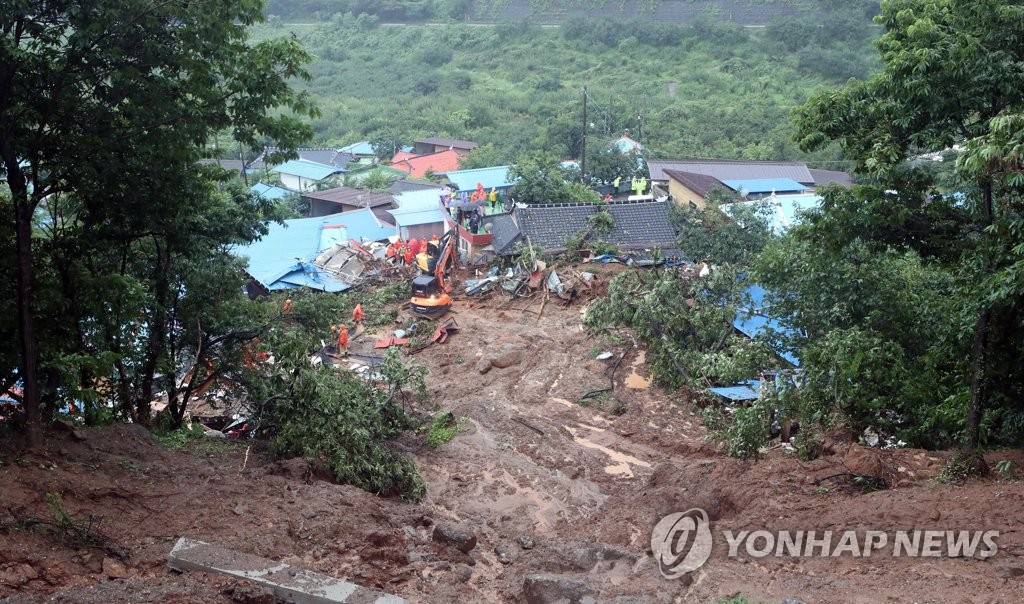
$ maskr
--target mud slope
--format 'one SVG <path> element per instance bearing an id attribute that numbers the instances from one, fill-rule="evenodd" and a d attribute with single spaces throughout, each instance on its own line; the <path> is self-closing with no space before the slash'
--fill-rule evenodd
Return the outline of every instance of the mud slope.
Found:
<path id="1" fill-rule="evenodd" d="M 459 303 L 456 316 L 462 331 L 413 357 L 430 368 L 428 381 L 434 403 L 462 418 L 462 432 L 453 442 L 432 450 L 410 437 L 401 444 L 415 457 L 429 486 L 426 500 L 416 505 L 377 498 L 356 489 L 316 480 L 300 461 L 274 463 L 242 444 L 226 453 L 168 452 L 141 430 L 125 425 L 58 436 L 44 456 L 2 456 L 0 500 L 8 529 L 0 533 L 0 597 L 15 602 L 256 602 L 260 594 L 232 580 L 195 573 L 176 575 L 163 564 L 174 539 L 183 535 L 310 568 L 421 602 L 523 602 L 526 577 L 544 573 L 564 576 L 562 587 L 604 602 L 708 602 L 742 593 L 751 601 L 796 598 L 805 602 L 1024 602 L 1024 538 L 1019 525 L 1024 506 L 1024 487 L 1018 482 L 981 481 L 957 487 L 934 482 L 946 455 L 913 450 L 879 452 L 848 445 L 819 460 L 804 464 L 777 449 L 758 464 L 740 462 L 718 453 L 688 405 L 656 387 L 647 387 L 641 351 L 627 344 L 612 348 L 582 332 L 579 308 L 563 309 L 548 303 L 543 313 L 473 307 Z M 651 529 L 662 515 L 694 507 L 706 509 L 718 530 L 879 530 L 984 528 L 1001 531 L 998 555 L 986 561 L 961 558 L 872 558 L 728 559 L 726 543 L 716 542 L 710 561 L 694 574 L 672 582 L 661 577 L 648 549 Z M 66 512 L 94 519 L 95 526 L 132 555 L 121 564 L 110 551 L 67 545 L 50 535 L 11 528 L 14 518 L 51 518 L 41 498 L 47 493 L 60 493 Z M 478 544 L 467 554 L 431 539 L 435 526 L 458 522 L 474 533 Z M 585 406 L 576 403 L 584 393 L 605 387 L 616 359 L 594 361 L 595 353 L 607 349 L 626 356 L 615 373 L 614 395 Z M 847 471 L 884 475 L 895 488 L 864 494 L 841 478 L 820 480 Z M 555 592 L 552 585 L 534 581 L 529 601 Z M 355 345 L 370 350 L 371 337 Z"/>

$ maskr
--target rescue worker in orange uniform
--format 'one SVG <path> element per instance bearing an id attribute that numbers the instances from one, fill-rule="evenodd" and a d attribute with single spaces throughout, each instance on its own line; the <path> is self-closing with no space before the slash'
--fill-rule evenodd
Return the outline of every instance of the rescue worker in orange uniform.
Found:
<path id="1" fill-rule="evenodd" d="M 406 265 L 413 265 L 415 261 L 415 255 L 411 247 L 406 247 L 404 254 L 404 261 Z"/>
<path id="2" fill-rule="evenodd" d="M 386 249 L 386 261 L 390 264 L 395 264 L 395 258 L 397 254 L 397 250 L 394 243 L 389 243 Z"/>
<path id="3" fill-rule="evenodd" d="M 347 326 L 342 324 L 336 326 L 332 326 L 331 330 L 337 333 L 337 350 L 338 354 L 343 356 L 347 355 L 347 351 L 349 340 L 349 336 Z"/>
<path id="4" fill-rule="evenodd" d="M 284 302 L 282 309 L 282 313 L 286 314 L 290 312 L 292 308 L 292 302 L 291 298 L 287 298 Z"/>
<path id="5" fill-rule="evenodd" d="M 363 321 L 364 316 L 364 312 L 361 303 L 359 303 L 354 307 L 352 316 L 353 322 L 357 325 Z"/>

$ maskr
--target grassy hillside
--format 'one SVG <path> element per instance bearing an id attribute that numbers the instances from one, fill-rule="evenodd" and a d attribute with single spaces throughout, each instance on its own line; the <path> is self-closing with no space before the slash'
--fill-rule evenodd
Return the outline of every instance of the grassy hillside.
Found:
<path id="1" fill-rule="evenodd" d="M 577 155 L 582 127 L 581 87 L 589 89 L 589 139 L 596 142 L 612 139 L 627 129 L 657 156 L 725 157 L 758 159 L 802 157 L 790 141 L 790 112 L 815 89 L 869 73 L 874 67 L 870 22 L 861 15 L 849 14 L 820 26 L 813 20 L 784 19 L 758 30 L 712 18 L 702 18 L 687 26 L 639 21 L 569 20 L 559 28 L 543 28 L 523 22 L 498 27 L 446 24 L 420 26 L 378 23 L 374 16 L 349 14 L 310 24 L 271 23 L 255 30 L 256 37 L 294 35 L 316 56 L 308 89 L 318 98 L 323 114 L 315 123 L 318 144 L 343 144 L 387 134 L 409 140 L 422 136 L 443 135 L 493 144 L 495 151 L 490 160 L 507 162 L 523 151 L 543 149 L 564 157 Z"/>

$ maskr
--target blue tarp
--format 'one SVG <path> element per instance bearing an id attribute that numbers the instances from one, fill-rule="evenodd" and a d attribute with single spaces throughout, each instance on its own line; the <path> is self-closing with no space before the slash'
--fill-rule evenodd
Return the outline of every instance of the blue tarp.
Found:
<path id="1" fill-rule="evenodd" d="M 788 334 L 793 332 L 783 326 L 781 322 L 768 316 L 768 307 L 764 300 L 766 292 L 762 286 L 752 285 L 746 288 L 746 294 L 751 298 L 751 306 L 747 308 L 738 308 L 738 313 L 733 326 L 745 335 L 753 339 L 770 329 L 780 333 Z M 795 366 L 799 366 L 800 362 L 798 357 L 791 353 L 783 351 L 778 353 L 780 357 Z"/>
<path id="2" fill-rule="evenodd" d="M 760 390 L 760 380 L 750 380 L 733 386 L 726 387 L 708 388 L 707 391 L 730 400 L 737 401 L 755 400 L 759 398 Z"/>

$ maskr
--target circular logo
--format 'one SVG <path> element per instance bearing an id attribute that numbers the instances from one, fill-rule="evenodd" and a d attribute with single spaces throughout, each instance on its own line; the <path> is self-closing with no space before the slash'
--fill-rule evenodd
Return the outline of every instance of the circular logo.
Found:
<path id="1" fill-rule="evenodd" d="M 708 516 L 704 509 L 694 508 L 683 512 L 673 513 L 662 518 L 653 529 L 651 539 L 651 547 L 662 575 L 669 579 L 678 578 L 701 567 L 709 558 L 712 548 L 712 538 Z"/>

